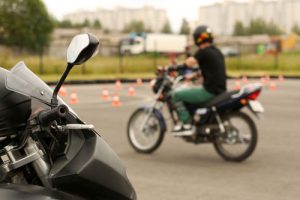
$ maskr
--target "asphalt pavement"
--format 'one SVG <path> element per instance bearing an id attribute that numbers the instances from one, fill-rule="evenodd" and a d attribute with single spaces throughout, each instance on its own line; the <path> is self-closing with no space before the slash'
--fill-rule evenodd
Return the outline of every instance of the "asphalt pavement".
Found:
<path id="1" fill-rule="evenodd" d="M 101 98 L 103 89 L 107 89 L 112 96 L 116 91 L 113 84 L 107 85 L 100 84 L 96 85 L 76 85 L 66 86 L 68 96 L 63 99 L 68 102 L 72 91 L 76 92 L 78 99 L 78 104 L 71 106 L 85 122 L 95 125 L 96 129 L 118 154 L 126 167 L 128 175 L 136 190 L 139 200 L 194 200 L 198 199 L 209 200 L 251 200 L 255 199 L 270 200 L 296 200 L 300 199 L 300 81 L 294 80 L 286 80 L 282 82 L 276 81 L 276 87 L 270 88 L 266 86 L 259 99 L 266 109 L 263 119 L 255 121 L 258 128 L 259 136 L 257 149 L 249 159 L 241 163 L 226 162 L 219 157 L 211 144 L 195 145 L 185 142 L 179 138 L 174 138 L 168 131 L 160 148 L 152 154 L 146 155 L 136 153 L 129 145 L 126 135 L 126 128 L 128 120 L 133 111 L 140 106 L 149 105 L 154 97 L 147 82 L 142 86 L 134 86 L 136 96 L 128 96 L 128 90 L 129 84 L 123 85 L 119 93 L 122 106 L 113 108 L 111 100 L 106 101 Z M 231 80 L 229 86 L 231 89 L 235 83 Z"/>

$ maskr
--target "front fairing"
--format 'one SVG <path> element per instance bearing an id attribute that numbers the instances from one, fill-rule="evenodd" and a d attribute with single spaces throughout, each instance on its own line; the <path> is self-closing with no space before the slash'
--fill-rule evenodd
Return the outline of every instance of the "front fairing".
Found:
<path id="1" fill-rule="evenodd" d="M 50 179 L 54 187 L 66 192 L 87 198 L 88 199 L 113 199 L 136 200 L 136 195 L 134 189 L 129 180 L 126 174 L 126 170 L 119 158 L 111 148 L 101 137 L 97 136 L 93 130 L 84 130 L 80 131 L 76 130 L 71 132 L 69 135 L 69 145 L 65 155 L 55 161 L 51 170 L 49 179 Z"/>
<path id="2" fill-rule="evenodd" d="M 31 71 L 27 68 L 24 62 L 20 62 L 9 71 L 11 72 L 7 74 L 6 78 L 6 82 L 5 84 L 7 89 L 18 93 L 38 99 L 44 102 L 50 103 L 52 95 L 52 89 L 44 82 Z"/>
<path id="3" fill-rule="evenodd" d="M 7 76 L 10 72 L 0 67 L 0 137 L 5 137 L 5 136 L 21 134 L 25 128 L 27 123 L 27 120 L 31 114 L 31 106 L 32 102 L 30 97 L 8 90 L 5 86 L 5 81 Z"/>
<path id="4" fill-rule="evenodd" d="M 63 156 L 54 161 L 49 178 L 55 187 L 64 191 L 79 195 L 89 199 L 99 199 L 103 196 L 110 199 L 136 199 L 136 195 L 132 186 L 127 177 L 125 168 L 118 157 L 110 147 L 98 134 L 95 130 L 73 130 L 68 133 L 67 147 Z M 30 98 L 31 105 L 31 116 L 34 116 L 43 110 L 49 109 L 53 91 L 50 87 L 32 72 L 28 69 L 24 63 L 20 62 L 6 74 L 5 85 L 6 89 Z M 69 106 L 70 112 L 65 122 L 70 124 L 74 123 L 81 124 L 83 123 L 75 112 Z M 67 105 L 62 99 L 58 98 L 59 104 L 63 104 Z"/>
<path id="5" fill-rule="evenodd" d="M 30 97 L 35 100 L 32 104 L 32 113 L 35 113 L 36 109 L 34 108 L 37 107 L 35 103 L 39 104 L 37 105 L 43 104 L 45 108 L 49 109 L 53 91 L 48 85 L 37 76 L 29 69 L 27 67 L 24 62 L 20 62 L 14 66 L 11 70 L 6 73 L 5 86 L 8 90 L 12 91 L 21 95 Z M 77 114 L 59 97 L 58 98 L 59 104 L 62 104 L 67 105 L 72 114 L 76 116 L 78 118 Z"/>

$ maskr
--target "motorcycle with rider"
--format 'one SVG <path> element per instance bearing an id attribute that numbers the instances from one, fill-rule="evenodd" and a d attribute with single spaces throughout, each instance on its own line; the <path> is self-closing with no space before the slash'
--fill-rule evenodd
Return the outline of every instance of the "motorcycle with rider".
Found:
<path id="1" fill-rule="evenodd" d="M 214 45 L 214 36 L 210 27 L 206 26 L 199 26 L 194 30 L 193 37 L 197 50 L 194 56 L 188 57 L 182 65 L 175 65 L 159 69 L 156 74 L 157 76 L 153 85 L 153 90 L 156 95 L 154 103 L 150 106 L 139 108 L 132 114 L 129 120 L 127 130 L 127 134 L 130 145 L 138 152 L 143 153 L 151 153 L 157 149 L 163 141 L 164 135 L 167 129 L 165 119 L 161 111 L 163 105 L 167 105 L 173 124 L 172 134 L 194 144 L 207 143 L 213 143 L 218 154 L 224 159 L 228 161 L 242 161 L 248 158 L 254 152 L 257 142 L 257 129 L 254 122 L 250 116 L 240 110 L 246 106 L 257 116 L 264 111 L 263 106 L 256 100 L 262 89 L 261 84 L 254 84 L 243 87 L 241 90 L 227 91 L 225 60 L 223 55 L 219 49 Z M 187 72 L 190 79 L 196 76 L 198 70 L 200 70 L 203 80 L 203 84 L 190 87 L 178 87 Z"/>

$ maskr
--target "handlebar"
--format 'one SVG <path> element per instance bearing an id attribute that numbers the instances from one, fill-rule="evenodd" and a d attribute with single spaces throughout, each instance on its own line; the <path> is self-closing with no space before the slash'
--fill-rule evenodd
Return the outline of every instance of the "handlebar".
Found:
<path id="1" fill-rule="evenodd" d="M 68 107 L 65 105 L 60 105 L 55 108 L 50 110 L 43 111 L 38 115 L 38 119 L 41 124 L 43 125 L 47 125 L 51 123 L 53 121 L 60 118 L 66 117 L 69 111 Z"/>

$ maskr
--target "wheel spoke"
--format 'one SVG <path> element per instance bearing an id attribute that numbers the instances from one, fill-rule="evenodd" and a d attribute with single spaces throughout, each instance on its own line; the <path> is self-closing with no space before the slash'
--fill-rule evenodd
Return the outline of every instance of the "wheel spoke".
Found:
<path id="1" fill-rule="evenodd" d="M 214 145 L 218 153 L 226 160 L 239 161 L 246 159 L 253 151 L 256 145 L 257 134 L 254 122 L 252 121 L 250 117 L 243 113 L 235 113 L 226 117 L 224 122 L 226 133 L 219 136 L 214 143 Z"/>
<path id="2" fill-rule="evenodd" d="M 128 134 L 130 141 L 134 148 L 139 150 L 140 151 L 147 151 L 155 147 L 157 144 L 160 138 L 161 131 L 159 119 L 156 117 L 154 113 L 150 113 L 145 110 L 140 110 L 139 112 L 135 113 L 132 117 L 130 121 L 128 132 Z"/>

